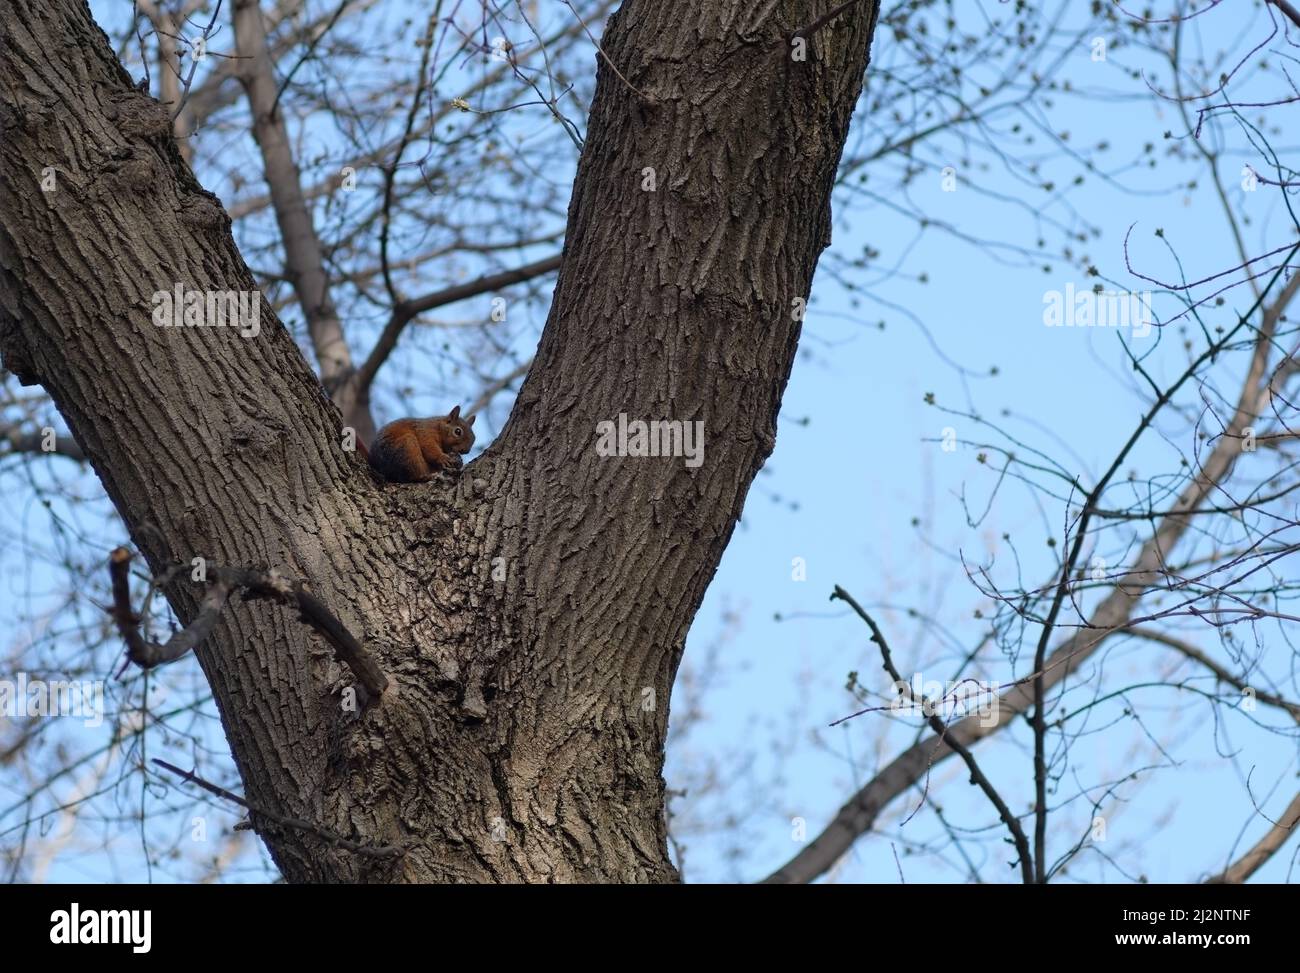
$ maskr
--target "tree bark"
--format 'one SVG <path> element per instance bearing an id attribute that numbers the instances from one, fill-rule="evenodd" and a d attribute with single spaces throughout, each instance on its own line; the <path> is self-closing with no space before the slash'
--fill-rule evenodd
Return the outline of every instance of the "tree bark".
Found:
<path id="1" fill-rule="evenodd" d="M 803 61 L 792 59 L 792 32 L 818 22 L 835 4 L 628 0 L 607 25 L 556 291 L 535 361 L 501 436 L 459 475 L 420 485 L 381 485 L 340 443 L 340 415 L 265 301 L 256 338 L 225 328 L 157 328 L 150 319 L 155 291 L 255 291 L 219 202 L 199 186 L 171 140 L 165 109 L 133 88 L 82 1 L 9 0 L 0 30 L 0 350 L 9 371 L 47 388 L 154 570 L 200 556 L 220 565 L 273 567 L 301 580 L 363 639 L 393 684 L 383 697 L 353 714 L 344 705 L 351 676 L 285 607 L 258 602 L 235 603 L 196 654 L 211 685 L 250 804 L 367 845 L 404 847 L 403 856 L 367 855 L 255 814 L 254 823 L 288 881 L 675 881 L 666 845 L 662 768 L 670 692 L 687 631 L 737 520 L 749 485 L 774 445 L 777 413 L 800 335 L 796 299 L 807 298 L 818 256 L 830 239 L 830 189 L 865 70 L 877 3 L 863 0 L 815 29 Z M 598 456 L 597 423 L 619 417 L 705 422 L 705 460 Z M 193 618 L 204 590 L 186 578 L 165 591 L 182 622 Z M 57 189 L 41 191 L 42 169 L 57 169 Z"/>

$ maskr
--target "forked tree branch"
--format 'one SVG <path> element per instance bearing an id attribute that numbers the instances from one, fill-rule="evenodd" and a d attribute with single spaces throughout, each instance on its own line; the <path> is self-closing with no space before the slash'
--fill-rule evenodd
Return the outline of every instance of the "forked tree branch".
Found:
<path id="1" fill-rule="evenodd" d="M 234 590 L 242 591 L 247 599 L 265 598 L 298 608 L 302 621 L 322 636 L 369 694 L 370 701 L 377 701 L 389 684 L 387 677 L 357 639 L 325 604 L 305 589 L 302 583 L 277 574 L 248 568 L 208 567 L 205 572 L 213 579 L 194 620 L 161 645 L 147 640 L 140 631 L 140 616 L 132 609 L 128 568 L 133 555 L 127 548 L 119 547 L 111 552 L 109 562 L 113 599 L 112 615 L 127 645 L 129 662 L 148 669 L 174 661 L 193 649 L 210 635 Z"/>
<path id="2" fill-rule="evenodd" d="M 468 282 L 438 291 L 398 304 L 367 358 L 350 380 L 348 395 L 358 402 L 366 402 L 374 379 L 395 348 L 399 338 L 408 323 L 419 314 L 538 277 L 558 269 L 563 255 L 555 254 L 542 260 L 507 271 L 480 277 Z"/>

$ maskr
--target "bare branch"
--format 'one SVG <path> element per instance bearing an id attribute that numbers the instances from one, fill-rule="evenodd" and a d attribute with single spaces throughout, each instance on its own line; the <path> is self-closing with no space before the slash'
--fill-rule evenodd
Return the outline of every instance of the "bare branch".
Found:
<path id="1" fill-rule="evenodd" d="M 395 846 L 370 846 L 353 841 L 304 820 L 286 816 L 255 806 L 232 792 L 158 758 L 152 758 L 152 762 L 217 796 L 233 802 L 249 811 L 252 816 L 265 818 L 277 824 L 314 834 L 333 845 L 355 853 L 383 857 L 395 857 L 405 854 L 405 850 Z"/>
<path id="2" fill-rule="evenodd" d="M 953 742 L 968 745 L 1004 727 L 1082 665 L 1111 635 L 1126 629 L 1146 587 L 1157 579 L 1169 553 L 1192 525 L 1190 515 L 1229 473 L 1241 451 L 1236 439 L 1223 436 L 1143 546 L 1131 571 L 1115 581 L 1113 588 L 1089 616 L 1085 625 L 1060 643 L 1034 670 L 1032 693 L 1018 681 L 998 698 L 997 719 L 989 723 L 969 716 L 950 726 L 944 736 L 920 740 L 898 756 L 842 806 L 828 826 L 783 866 L 767 878 L 766 882 L 808 883 L 829 868 L 861 834 L 868 830 L 887 803 L 906 791 L 936 763 L 954 752 Z M 1267 367 L 1274 331 L 1285 309 L 1300 289 L 1300 274 L 1293 274 L 1271 305 L 1263 310 L 1254 355 L 1231 425 L 1239 432 L 1265 411 L 1272 390 Z M 1081 551 L 1077 546 L 1061 576 L 1068 576 Z M 1278 272 L 1270 282 L 1270 287 L 1282 275 Z M 1063 597 L 1064 586 L 1058 588 L 1058 597 Z M 1150 424 L 1150 412 L 1141 425 Z M 1132 447 L 1131 437 L 1123 452 Z"/>
<path id="3" fill-rule="evenodd" d="M 527 374 L 533 363 L 533 358 L 529 360 L 489 384 L 465 411 L 466 415 L 474 415 L 488 406 L 495 395 L 507 387 L 513 382 L 523 377 Z"/>
<path id="4" fill-rule="evenodd" d="M 324 385 L 332 392 L 352 368 L 351 357 L 330 293 L 320 241 L 304 196 L 300 174 L 292 153 L 287 127 L 278 108 L 279 91 L 268 47 L 266 29 L 257 0 L 235 0 L 234 21 L 237 51 L 244 60 L 237 74 L 246 91 L 253 120 L 253 131 L 261 153 L 265 177 L 282 237 L 289 275 L 302 307 Z"/>
<path id="5" fill-rule="evenodd" d="M 264 572 L 248 568 L 207 567 L 207 573 L 214 580 L 203 600 L 198 616 L 187 626 L 162 645 L 145 640 L 139 629 L 140 619 L 131 606 L 128 568 L 133 555 L 126 548 L 118 547 L 110 555 L 109 563 L 113 595 L 112 615 L 127 645 L 129 661 L 147 669 L 173 661 L 192 649 L 211 633 L 233 590 L 241 590 L 246 598 L 265 598 L 296 607 L 302 620 L 326 640 L 334 648 L 337 658 L 351 670 L 372 700 L 377 701 L 389 684 L 389 680 L 361 644 L 325 604 L 305 589 L 301 582 L 286 578 L 274 572 Z"/>
<path id="6" fill-rule="evenodd" d="M 418 314 L 541 276 L 559 268 L 563 254 L 556 254 L 543 260 L 508 271 L 486 276 L 411 300 L 399 303 L 366 360 L 351 380 L 352 393 L 360 401 L 365 401 L 375 377 L 394 349 L 405 326 Z"/>
<path id="7" fill-rule="evenodd" d="M 1214 661 L 1190 643 L 1160 631 L 1140 626 L 1133 626 L 1128 631 L 1132 634 L 1170 647 L 1203 666 L 1215 675 L 1217 679 L 1243 692 L 1250 690 L 1258 701 L 1283 709 L 1300 724 L 1300 704 L 1294 703 L 1274 694 L 1262 691 L 1250 685 Z"/>
<path id="8" fill-rule="evenodd" d="M 1206 884 L 1240 884 L 1250 877 L 1282 846 L 1295 830 L 1300 820 L 1300 794 L 1298 794 L 1284 811 L 1281 817 L 1261 840 L 1244 855 L 1224 871 L 1206 881 Z"/>
<path id="9" fill-rule="evenodd" d="M 1035 875 L 1028 841 L 1019 821 L 979 767 L 970 751 L 958 741 L 948 737 L 948 727 L 937 712 L 925 713 L 927 721 L 941 740 L 948 738 L 949 747 L 960 756 L 970 772 L 972 783 L 980 787 L 993 805 L 1010 832 L 1018 853 L 1024 884 L 1035 884 Z M 884 667 L 897 687 L 906 687 L 907 683 L 894 665 L 889 647 L 875 621 L 842 587 L 837 585 L 830 599 L 844 600 L 868 625 L 872 633 L 871 639 L 880 649 Z"/>
<path id="10" fill-rule="evenodd" d="M 65 435 L 55 436 L 50 439 L 40 432 L 23 433 L 18 423 L 5 427 L 0 427 L 0 441 L 9 444 L 8 454 L 26 453 L 48 455 L 59 455 L 82 463 L 87 459 L 80 445 L 70 436 Z M 45 448 L 48 441 L 52 448 Z"/>

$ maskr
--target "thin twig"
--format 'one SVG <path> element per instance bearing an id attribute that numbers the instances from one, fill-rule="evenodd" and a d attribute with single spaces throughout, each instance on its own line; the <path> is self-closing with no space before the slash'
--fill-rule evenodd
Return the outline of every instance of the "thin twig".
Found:
<path id="1" fill-rule="evenodd" d="M 1259 869 L 1284 844 L 1300 823 L 1300 795 L 1297 795 L 1284 811 L 1281 817 L 1261 840 L 1236 862 L 1219 874 L 1208 879 L 1205 884 L 1241 884 Z"/>
<path id="2" fill-rule="evenodd" d="M 937 713 L 931 712 L 925 715 L 930 726 L 966 764 L 970 772 L 971 782 L 979 786 L 994 806 L 1010 832 L 1019 856 L 1024 884 L 1034 884 L 1034 874 L 1028 840 L 1019 822 L 980 768 L 969 750 L 956 739 L 947 736 L 947 726 Z M 843 600 L 866 622 L 872 633 L 871 639 L 880 649 L 884 667 L 897 686 L 907 686 L 894 664 L 889 647 L 877 624 L 847 591 L 837 584 L 831 596 L 831 600 Z"/>
<path id="3" fill-rule="evenodd" d="M 374 846 L 362 844 L 334 833 L 310 822 L 272 812 L 256 806 L 228 790 L 157 758 L 152 758 L 152 762 L 217 796 L 233 802 L 249 811 L 251 815 L 263 817 L 282 826 L 309 832 L 327 841 L 331 844 L 356 853 L 378 857 L 394 857 L 404 854 L 404 849 L 394 846 Z"/>

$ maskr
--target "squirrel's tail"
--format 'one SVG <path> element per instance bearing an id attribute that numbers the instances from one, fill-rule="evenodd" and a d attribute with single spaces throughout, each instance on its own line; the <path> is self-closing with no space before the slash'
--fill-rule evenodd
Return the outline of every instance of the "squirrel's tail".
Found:
<path id="1" fill-rule="evenodd" d="M 404 479 L 405 459 L 388 437 L 378 436 L 368 450 L 362 447 L 358 439 L 358 447 L 369 464 L 370 468 L 387 480 L 399 482 Z"/>

